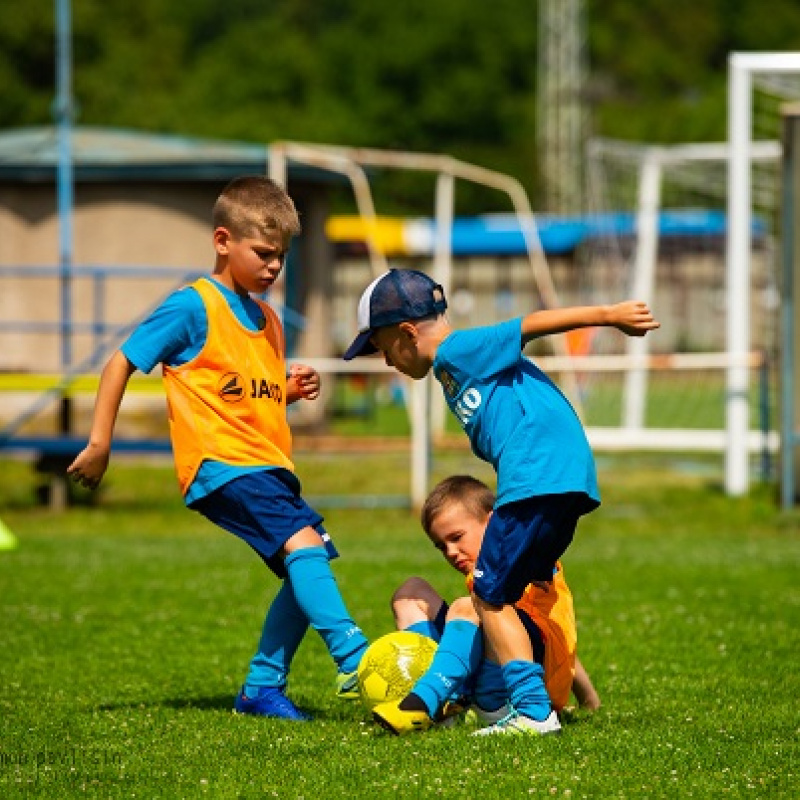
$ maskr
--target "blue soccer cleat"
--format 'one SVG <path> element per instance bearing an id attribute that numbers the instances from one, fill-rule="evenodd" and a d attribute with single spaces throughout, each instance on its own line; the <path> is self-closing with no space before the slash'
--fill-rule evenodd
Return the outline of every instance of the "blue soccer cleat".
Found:
<path id="1" fill-rule="evenodd" d="M 245 714 L 297 721 L 310 721 L 312 717 L 298 709 L 286 695 L 280 689 L 273 687 L 263 687 L 258 690 L 258 694 L 254 697 L 248 697 L 242 689 L 236 698 L 234 705 L 234 713 Z"/>

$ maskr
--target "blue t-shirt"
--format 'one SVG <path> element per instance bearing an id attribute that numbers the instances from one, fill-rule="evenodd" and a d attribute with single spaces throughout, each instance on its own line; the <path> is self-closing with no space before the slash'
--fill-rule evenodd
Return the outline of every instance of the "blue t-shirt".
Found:
<path id="1" fill-rule="evenodd" d="M 174 367 L 187 363 L 199 354 L 205 343 L 208 331 L 208 321 L 205 306 L 199 294 L 188 285 L 173 293 L 146 319 L 134 331 L 121 348 L 124 355 L 136 368 L 147 374 L 159 363 Z M 246 467 L 234 466 L 220 462 L 204 460 L 183 500 L 188 506 L 233 479 L 244 474 L 275 468 L 267 466 Z M 243 297 L 216 281 L 210 281 L 220 291 L 243 326 L 252 331 L 263 329 L 264 316 L 258 304 L 249 297 Z M 295 476 L 285 471 L 295 481 Z"/>
<path id="2" fill-rule="evenodd" d="M 599 504 L 599 493 L 593 456 L 580 421 L 571 405 L 551 380 L 522 353 L 521 317 L 497 325 L 452 332 L 438 347 L 433 366 L 434 374 L 442 385 L 448 405 L 463 427 L 477 456 L 493 465 L 497 473 L 497 506 L 545 494 L 583 493 Z"/>

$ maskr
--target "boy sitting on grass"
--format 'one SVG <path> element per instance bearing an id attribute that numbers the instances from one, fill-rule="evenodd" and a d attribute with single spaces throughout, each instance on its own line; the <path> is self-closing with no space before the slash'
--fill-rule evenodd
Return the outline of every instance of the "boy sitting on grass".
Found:
<path id="1" fill-rule="evenodd" d="M 391 599 L 397 629 L 416 632 L 434 639 L 439 645 L 432 664 L 405 699 L 378 704 L 372 712 L 377 723 L 396 734 L 425 730 L 442 718 L 449 698 L 466 698 L 481 725 L 493 725 L 512 713 L 497 656 L 481 634 L 479 620 L 469 597 L 458 598 L 449 606 L 425 578 L 411 577 L 402 584 Z M 543 667 L 545 684 L 552 706 L 558 711 L 564 710 L 572 691 L 581 708 L 593 711 L 600 707 L 600 699 L 587 673 L 576 656 L 577 635 L 571 594 L 559 563 L 551 586 L 530 584 L 514 608 L 529 637 L 535 661 Z M 495 501 L 494 495 L 484 483 L 470 476 L 456 475 L 443 480 L 430 493 L 421 511 L 421 521 L 426 534 L 450 565 L 466 576 L 469 585 Z"/>
<path id="2" fill-rule="evenodd" d="M 545 688 L 542 665 L 535 663 L 529 637 L 514 607 L 531 581 L 551 582 L 557 561 L 571 543 L 579 518 L 595 509 L 600 503 L 593 456 L 581 424 L 570 404 L 550 379 L 521 352 L 536 337 L 592 326 L 612 326 L 631 336 L 642 336 L 659 326 L 645 303 L 630 300 L 615 305 L 549 309 L 491 326 L 454 331 L 444 314 L 447 305 L 442 288 L 421 271 L 392 269 L 375 279 L 364 291 L 358 305 L 359 333 L 344 355 L 345 360 L 380 351 L 387 364 L 417 381 L 432 371 L 443 388 L 446 401 L 468 435 L 475 455 L 492 464 L 497 474 L 497 498 L 475 566 L 472 598 L 489 646 L 497 656 L 514 712 L 486 730 L 493 733 L 525 732 L 543 734 L 559 731 L 560 725 Z M 400 708 L 401 712 L 413 713 L 414 709 Z"/>

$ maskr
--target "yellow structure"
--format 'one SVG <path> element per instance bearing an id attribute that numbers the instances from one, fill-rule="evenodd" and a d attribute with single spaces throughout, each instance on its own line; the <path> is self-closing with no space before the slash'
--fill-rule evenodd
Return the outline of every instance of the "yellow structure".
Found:
<path id="1" fill-rule="evenodd" d="M 339 215 L 328 218 L 325 228 L 326 234 L 333 243 L 354 242 L 366 242 L 371 239 L 377 251 L 389 256 L 401 256 L 410 254 L 406 240 L 405 233 L 407 219 L 381 216 L 376 218 L 374 222 L 366 218 L 356 215 Z"/>

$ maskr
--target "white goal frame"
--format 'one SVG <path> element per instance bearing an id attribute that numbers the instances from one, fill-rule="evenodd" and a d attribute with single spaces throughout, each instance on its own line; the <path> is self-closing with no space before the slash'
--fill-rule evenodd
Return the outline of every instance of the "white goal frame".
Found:
<path id="1" fill-rule="evenodd" d="M 590 162 L 608 155 L 637 164 L 638 182 L 635 215 L 636 245 L 630 296 L 652 304 L 656 294 L 659 235 L 658 221 L 662 206 L 662 192 L 665 175 L 671 166 L 684 164 L 729 163 L 731 148 L 726 142 L 667 145 L 643 145 L 601 138 L 590 140 L 587 150 Z M 622 429 L 629 435 L 644 432 L 649 370 L 646 366 L 652 340 L 651 336 L 631 337 L 626 340 L 626 354 L 631 357 L 625 372 L 625 388 L 623 399 Z M 750 142 L 749 162 L 773 162 L 779 164 L 781 156 L 781 144 L 777 141 Z M 748 347 L 744 356 L 725 353 L 722 361 L 716 360 L 713 368 L 731 369 L 738 366 L 750 372 L 753 366 Z M 682 447 L 695 433 L 691 431 L 671 432 L 681 440 L 675 442 L 675 447 Z"/>
<path id="2" fill-rule="evenodd" d="M 625 447 L 673 450 L 695 444 L 701 449 L 725 450 L 725 488 L 729 495 L 745 494 L 749 485 L 749 453 L 758 448 L 763 437 L 750 430 L 748 394 L 752 363 L 749 304 L 750 300 L 751 162 L 760 158 L 780 158 L 780 145 L 774 142 L 752 142 L 752 76 L 758 72 L 800 72 L 800 54 L 734 54 L 731 59 L 729 138 L 728 144 L 678 146 L 672 154 L 669 148 L 650 148 L 640 180 L 640 193 L 636 227 L 641 238 L 637 245 L 636 294 L 646 300 L 652 296 L 661 167 L 671 161 L 728 157 L 728 218 L 726 252 L 726 284 L 727 314 L 725 363 L 715 365 L 725 369 L 727 378 L 726 429 L 722 435 L 699 436 L 697 431 L 687 432 L 686 441 L 674 431 L 643 431 L 644 400 L 651 363 L 646 339 L 632 340 L 626 358 L 626 394 L 623 426 L 609 440 L 602 430 L 588 430 L 590 442 L 604 448 L 625 442 Z M 369 223 L 376 224 L 376 213 L 365 168 L 388 168 L 431 172 L 437 176 L 435 206 L 437 233 L 433 266 L 434 277 L 448 290 L 452 264 L 450 233 L 453 220 L 454 181 L 458 178 L 498 189 L 509 197 L 521 224 L 536 285 L 547 306 L 559 305 L 527 196 L 516 179 L 442 155 L 396 152 L 293 142 L 278 142 L 268 145 L 270 176 L 285 185 L 288 162 L 296 161 L 346 175 L 352 186 L 360 215 Z M 431 413 L 429 380 L 412 386 L 410 415 L 412 428 L 411 501 L 418 507 L 427 492 L 430 471 Z M 549 367 L 562 366 L 567 395 L 578 397 L 573 390 L 575 363 L 566 353 L 560 336 L 553 343 L 558 356 Z M 388 268 L 385 258 L 368 234 L 367 243 L 372 271 L 376 274 Z M 777 448 L 773 436 L 766 442 L 769 450 Z M 324 364 L 330 372 L 346 371 Z"/>
<path id="3" fill-rule="evenodd" d="M 752 216 L 751 155 L 753 147 L 753 78 L 757 73 L 800 74 L 800 53 L 734 53 L 729 57 L 728 130 L 730 153 L 728 173 L 728 220 L 726 249 L 727 351 L 733 360 L 727 371 L 725 486 L 728 495 L 737 496 L 745 494 L 749 487 L 748 433 L 749 429 L 749 370 L 742 364 L 751 347 L 750 314 L 749 302 L 751 262 L 750 236 Z"/>
<path id="4" fill-rule="evenodd" d="M 556 308 L 561 305 L 544 252 L 528 196 L 519 180 L 508 175 L 464 162 L 447 155 L 361 148 L 301 142 L 274 142 L 268 146 L 269 176 L 285 187 L 287 180 L 289 162 L 294 161 L 345 175 L 351 183 L 359 215 L 367 221 L 367 246 L 372 273 L 376 277 L 388 268 L 387 260 L 373 239 L 377 217 L 365 167 L 423 172 L 436 175 L 436 236 L 433 266 L 433 276 L 449 295 L 452 272 L 452 232 L 455 203 L 455 180 L 459 179 L 497 190 L 508 197 L 518 219 L 534 281 L 546 308 Z M 432 398 L 429 378 L 411 383 L 409 415 L 411 424 L 411 503 L 414 508 L 421 508 L 429 489 L 432 431 L 443 432 L 446 409 L 443 397 L 437 391 Z M 554 351 L 562 360 L 564 389 L 578 412 L 582 410 L 578 385 L 563 336 L 548 337 Z M 365 372 L 361 365 L 354 365 L 348 370 L 331 368 L 330 362 L 319 362 L 331 372 Z M 282 283 L 272 289 L 277 302 L 282 305 Z"/>
<path id="5" fill-rule="evenodd" d="M 367 223 L 367 244 L 371 269 L 375 278 L 388 268 L 387 261 L 373 239 L 377 217 L 365 168 L 378 168 L 432 173 L 437 176 L 435 201 L 436 233 L 433 274 L 448 296 L 451 284 L 452 262 L 452 228 L 454 216 L 455 180 L 460 179 L 500 191 L 509 198 L 519 222 L 535 284 L 546 307 L 555 308 L 561 305 L 542 247 L 529 199 L 520 181 L 508 175 L 461 161 L 447 155 L 346 147 L 333 145 L 280 141 L 268 145 L 269 176 L 282 185 L 287 185 L 288 165 L 292 161 L 313 166 L 346 176 L 351 184 L 359 214 Z M 443 398 L 437 392 L 432 401 L 430 377 L 412 383 L 409 410 L 412 444 L 411 483 L 411 503 L 415 509 L 421 508 L 429 488 L 432 428 L 443 430 L 446 411 Z M 555 352 L 565 362 L 562 377 L 566 393 L 580 414 L 581 408 L 578 386 L 563 336 L 548 337 Z M 362 365 L 351 365 L 348 370 L 336 367 L 327 360 L 316 362 L 318 369 L 330 372 L 366 372 Z M 282 285 L 280 281 L 271 291 L 277 305 L 282 305 Z M 315 360 L 306 358 L 308 364 Z"/>

